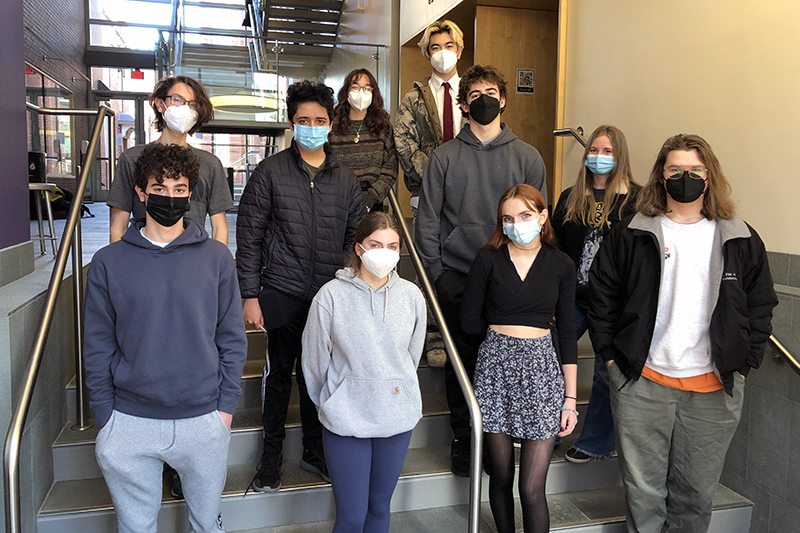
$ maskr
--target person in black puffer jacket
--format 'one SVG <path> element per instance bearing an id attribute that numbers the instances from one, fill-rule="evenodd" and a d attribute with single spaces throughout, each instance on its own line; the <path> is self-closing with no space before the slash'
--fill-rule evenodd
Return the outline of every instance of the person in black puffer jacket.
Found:
<path id="1" fill-rule="evenodd" d="M 246 321 L 266 331 L 269 343 L 265 372 L 263 402 L 264 448 L 262 460 L 252 484 L 256 491 L 274 491 L 280 488 L 285 425 L 292 384 L 292 370 L 296 367 L 296 379 L 299 390 L 304 449 L 300 466 L 329 481 L 322 448 L 321 429 L 315 406 L 308 397 L 301 365 L 301 338 L 311 301 L 321 286 L 333 279 L 336 271 L 344 266 L 352 248 L 357 226 L 367 213 L 358 181 L 351 171 L 339 163 L 326 141 L 333 113 L 333 91 L 325 85 L 303 81 L 290 86 L 287 95 L 287 109 L 294 131 L 294 140 L 289 148 L 262 161 L 253 173 L 241 197 L 237 222 L 237 268 Z"/>

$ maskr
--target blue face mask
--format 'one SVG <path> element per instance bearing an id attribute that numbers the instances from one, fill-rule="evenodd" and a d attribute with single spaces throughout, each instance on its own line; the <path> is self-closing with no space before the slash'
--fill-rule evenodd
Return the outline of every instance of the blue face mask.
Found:
<path id="1" fill-rule="evenodd" d="M 316 151 L 324 145 L 327 139 L 329 131 L 329 127 L 318 127 L 294 124 L 293 126 L 294 134 L 294 138 L 301 147 L 309 151 Z"/>
<path id="2" fill-rule="evenodd" d="M 594 154 L 588 154 L 584 165 L 595 175 L 607 175 L 612 171 L 615 165 L 614 157 L 610 155 Z"/>
<path id="3" fill-rule="evenodd" d="M 511 241 L 520 246 L 526 246 L 529 244 L 539 235 L 540 231 L 539 225 L 537 220 L 529 220 L 529 221 L 517 223 L 503 223 L 503 233 L 511 239 Z"/>

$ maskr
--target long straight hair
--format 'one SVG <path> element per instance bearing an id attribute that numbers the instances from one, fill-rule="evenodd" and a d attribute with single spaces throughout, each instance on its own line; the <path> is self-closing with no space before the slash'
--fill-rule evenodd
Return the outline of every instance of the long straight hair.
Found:
<path id="1" fill-rule="evenodd" d="M 613 207 L 619 196 L 625 195 L 616 207 L 617 213 L 617 218 L 622 218 L 623 209 L 630 197 L 629 192 L 634 181 L 632 175 L 628 150 L 626 139 L 622 131 L 611 125 L 602 125 L 595 129 L 588 141 L 584 152 L 578 177 L 567 199 L 567 207 L 566 220 L 580 225 L 604 228 L 608 226 Z M 615 164 L 607 179 L 603 202 L 604 208 L 600 221 L 596 222 L 595 200 L 594 195 L 594 175 L 585 165 L 587 157 L 594 141 L 600 136 L 607 136 L 611 142 Z"/>
<path id="2" fill-rule="evenodd" d="M 519 184 L 513 186 L 506 191 L 501 198 L 498 205 L 496 227 L 491 237 L 483 249 L 495 251 L 511 241 L 503 232 L 502 221 L 503 214 L 502 213 L 503 204 L 508 200 L 512 198 L 518 198 L 524 202 L 529 209 L 542 213 L 546 210 L 545 200 L 539 190 L 527 184 Z M 549 215 L 540 229 L 540 236 L 542 245 L 555 249 L 557 248 Z"/>
<path id="3" fill-rule="evenodd" d="M 730 196 L 731 192 L 731 187 L 723 172 L 719 161 L 707 141 L 698 135 L 690 134 L 679 134 L 667 139 L 661 149 L 654 164 L 648 183 L 642 188 L 637 206 L 638 211 L 644 215 L 650 217 L 658 216 L 668 212 L 665 184 L 665 179 L 663 175 L 666 158 L 671 151 L 690 151 L 694 150 L 707 169 L 707 186 L 703 199 L 701 214 L 709 220 L 729 220 L 735 215 L 735 205 Z"/>
<path id="4" fill-rule="evenodd" d="M 350 87 L 362 75 L 366 76 L 372 89 L 372 101 L 365 116 L 364 123 L 370 133 L 377 136 L 390 124 L 390 117 L 384 108 L 384 102 L 376 80 L 368 69 L 357 69 L 350 72 L 346 77 L 337 97 L 338 101 L 334 111 L 334 116 L 332 126 L 332 131 L 337 134 L 347 134 L 351 123 L 349 116 L 351 108 L 348 97 Z"/>

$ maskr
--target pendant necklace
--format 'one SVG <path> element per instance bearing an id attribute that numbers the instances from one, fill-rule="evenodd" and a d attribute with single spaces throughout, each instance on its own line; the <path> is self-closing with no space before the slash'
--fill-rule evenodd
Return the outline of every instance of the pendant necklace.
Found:
<path id="1" fill-rule="evenodd" d="M 354 139 L 354 143 L 359 143 L 360 139 L 360 132 L 363 126 L 363 122 L 364 124 L 363 120 L 360 125 L 356 136 Z"/>

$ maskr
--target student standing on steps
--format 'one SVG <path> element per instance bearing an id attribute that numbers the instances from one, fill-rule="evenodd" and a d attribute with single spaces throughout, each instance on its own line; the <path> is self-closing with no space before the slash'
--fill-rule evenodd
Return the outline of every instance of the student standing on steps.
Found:
<path id="1" fill-rule="evenodd" d="M 399 162 L 404 174 L 404 182 L 411 195 L 410 205 L 416 218 L 424 171 L 430 156 L 437 147 L 455 138 L 466 123 L 459 107 L 460 81 L 457 64 L 464 50 L 463 33 L 453 21 L 444 20 L 432 23 L 425 31 L 418 45 L 423 55 L 432 67 L 431 76 L 414 82 L 414 86 L 404 97 L 400 104 L 394 122 L 394 133 Z"/>
<path id="2" fill-rule="evenodd" d="M 86 381 L 99 430 L 96 441 L 96 456 L 114 503 L 120 533 L 155 533 L 162 496 L 162 471 L 164 462 L 169 462 L 182 478 L 191 531 L 201 533 L 221 532 L 220 498 L 226 479 L 231 422 L 241 391 L 240 382 L 246 358 L 247 344 L 234 262 L 227 246 L 209 238 L 204 229 L 185 216 L 192 188 L 197 184 L 199 165 L 191 150 L 172 144 L 152 143 L 143 150 L 135 165 L 136 193 L 146 209 L 145 221 L 134 221 L 120 240 L 98 251 L 92 260 L 87 278 L 85 313 L 85 355 Z"/>
<path id="3" fill-rule="evenodd" d="M 500 199 L 495 230 L 485 247 L 479 252 L 470 270 L 461 307 L 461 325 L 466 334 L 486 336 L 479 350 L 474 379 L 475 394 L 483 416 L 483 427 L 489 465 L 489 496 L 491 509 L 499 533 L 515 532 L 513 484 L 515 473 L 514 438 L 521 440 L 519 487 L 524 533 L 547 533 L 550 523 L 545 491 L 545 484 L 556 437 L 569 435 L 576 427 L 577 349 L 574 320 L 575 270 L 569 257 L 556 249 L 544 198 L 535 187 L 521 184 L 510 188 Z"/>
<path id="4" fill-rule="evenodd" d="M 591 304 L 589 311 L 591 342 L 608 366 L 612 408 L 627 510 L 628 531 L 632 533 L 703 533 L 708 530 L 714 494 L 729 445 L 740 419 L 746 375 L 760 366 L 771 330 L 772 310 L 777 303 L 764 245 L 755 230 L 736 215 L 729 184 L 708 142 L 696 135 L 679 134 L 668 139 L 660 150 L 649 179 L 640 194 L 637 214 L 615 225 L 601 247 L 590 272 Z"/>
<path id="5" fill-rule="evenodd" d="M 334 117 L 329 142 L 340 163 L 352 170 L 360 183 L 365 204 L 371 211 L 382 211 L 384 199 L 397 180 L 398 164 L 390 116 L 385 110 L 382 96 L 376 80 L 367 69 L 357 69 L 348 74 L 343 85 L 338 94 L 338 102 L 334 110 Z"/>
<path id="6" fill-rule="evenodd" d="M 353 173 L 341 164 L 326 142 L 333 114 L 333 91 L 325 85 L 305 81 L 292 84 L 287 91 L 287 112 L 294 131 L 294 138 L 290 147 L 262 161 L 254 171 L 241 197 L 237 222 L 237 265 L 245 319 L 257 328 L 266 330 L 268 339 L 267 364 L 265 369 L 263 414 L 264 450 L 253 483 L 254 490 L 266 492 L 280 489 L 286 420 L 295 369 L 300 398 L 300 411 L 303 430 L 303 451 L 300 467 L 329 481 L 322 443 L 322 430 L 314 405 L 309 398 L 303 377 L 301 339 L 311 301 L 317 292 L 345 263 L 352 249 L 356 228 L 367 212 L 360 187 Z"/>
<path id="7" fill-rule="evenodd" d="M 459 98 L 462 114 L 469 117 L 469 125 L 463 128 L 455 139 L 434 150 L 425 169 L 421 192 L 415 239 L 420 258 L 435 286 L 441 309 L 468 376 L 472 379 L 479 346 L 484 338 L 480 335 L 469 335 L 461 331 L 459 320 L 465 285 L 470 266 L 481 247 L 487 242 L 495 228 L 495 204 L 509 187 L 522 183 L 536 187 L 546 199 L 545 165 L 537 150 L 517 137 L 500 118 L 506 107 L 507 87 L 503 74 L 493 67 L 475 65 L 464 74 L 459 86 Z M 469 411 L 450 360 L 445 363 L 445 379 L 447 399 L 454 438 L 451 447 L 451 470 L 456 476 L 469 476 L 471 433 Z"/>
<path id="8" fill-rule="evenodd" d="M 150 103 L 156 116 L 154 126 L 162 134 L 154 143 L 188 146 L 187 138 L 213 119 L 213 106 L 202 84 L 187 76 L 177 76 L 162 79 L 156 84 L 150 97 Z M 228 245 L 228 231 L 226 212 L 234 206 L 227 182 L 225 172 L 219 159 L 208 151 L 190 147 L 199 162 L 200 167 L 197 184 L 192 193 L 189 210 L 186 216 L 196 222 L 201 228 L 205 227 L 206 216 L 210 217 L 213 239 Z M 110 231 L 110 243 L 120 239 L 127 229 L 131 217 L 141 219 L 145 217 L 145 208 L 134 190 L 134 166 L 145 145 L 140 145 L 131 147 L 120 155 L 117 166 L 116 179 L 111 183 L 108 204 L 111 208 Z"/>
<path id="9" fill-rule="evenodd" d="M 589 269 L 600 246 L 612 226 L 627 216 L 634 214 L 640 186 L 633 181 L 625 136 L 620 129 L 604 125 L 597 128 L 589 138 L 576 184 L 561 194 L 552 219 L 553 229 L 559 246 L 574 262 L 577 273 L 576 303 L 575 310 L 576 336 L 579 340 L 588 328 L 587 312 L 589 305 Z M 615 442 L 610 402 L 607 370 L 601 358 L 596 354 L 593 380 L 589 405 L 580 438 L 566 453 L 566 460 L 576 463 L 585 463 L 593 459 L 609 458 L 615 454 Z"/>
<path id="10" fill-rule="evenodd" d="M 337 272 L 336 279 L 327 283 L 314 298 L 303 335 L 303 369 L 309 395 L 319 411 L 327 461 L 336 504 L 336 520 L 333 533 L 388 533 L 390 524 L 390 502 L 402 468 L 413 429 L 422 416 L 422 404 L 417 369 L 424 345 L 426 328 L 426 310 L 423 295 L 414 284 L 400 278 L 394 269 L 399 259 L 400 240 L 398 224 L 389 214 L 377 212 L 368 215 L 361 223 L 356 234 L 353 255 L 348 267 Z"/>

